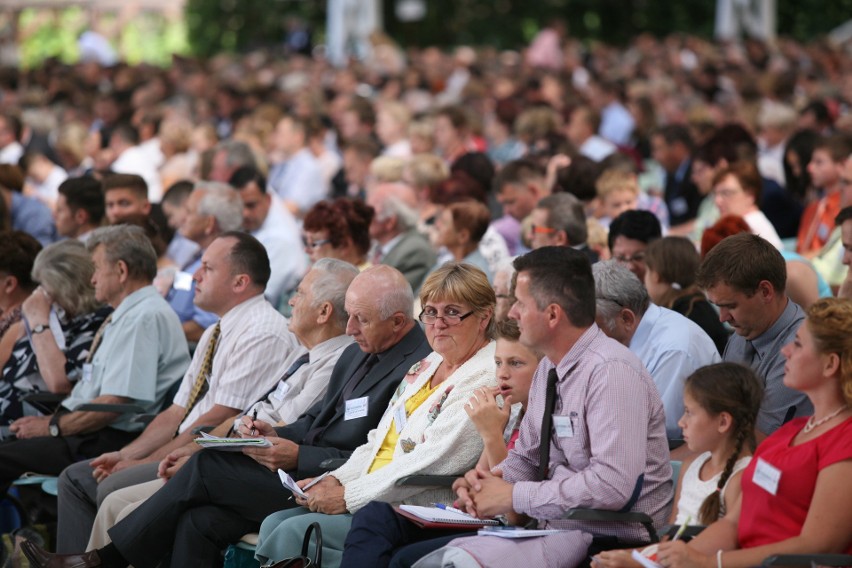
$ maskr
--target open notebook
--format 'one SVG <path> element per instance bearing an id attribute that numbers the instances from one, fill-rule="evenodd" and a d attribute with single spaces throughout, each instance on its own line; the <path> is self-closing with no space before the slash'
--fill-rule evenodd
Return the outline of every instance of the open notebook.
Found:
<path id="1" fill-rule="evenodd" d="M 426 528 L 468 528 L 472 529 L 487 526 L 498 526 L 501 524 L 496 520 L 486 520 L 478 519 L 470 515 L 460 512 L 433 507 L 429 507 L 409 505 L 400 505 L 397 509 L 398 512 L 419 526 Z"/>

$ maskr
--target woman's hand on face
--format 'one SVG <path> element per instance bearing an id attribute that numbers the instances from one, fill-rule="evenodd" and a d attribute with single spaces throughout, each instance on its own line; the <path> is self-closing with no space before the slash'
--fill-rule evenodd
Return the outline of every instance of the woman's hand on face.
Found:
<path id="1" fill-rule="evenodd" d="M 502 435 L 503 430 L 508 422 L 511 408 L 511 395 L 505 397 L 502 408 L 497 405 L 496 395 L 500 391 L 495 387 L 485 387 L 476 390 L 464 408 L 469 417 L 476 427 L 481 436 L 492 434 Z"/>
<path id="2" fill-rule="evenodd" d="M 49 321 L 49 317 L 52 300 L 46 291 L 39 285 L 23 303 L 21 307 L 23 315 L 25 316 L 31 327 L 42 324 L 47 325 Z"/>

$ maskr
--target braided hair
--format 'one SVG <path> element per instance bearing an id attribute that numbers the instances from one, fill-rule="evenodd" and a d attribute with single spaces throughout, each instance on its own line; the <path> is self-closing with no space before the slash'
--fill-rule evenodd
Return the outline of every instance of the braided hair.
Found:
<path id="1" fill-rule="evenodd" d="M 721 492 L 732 475 L 737 461 L 744 449 L 751 453 L 755 447 L 754 427 L 763 396 L 763 388 L 758 378 L 750 368 L 734 363 L 720 363 L 700 368 L 686 379 L 684 390 L 710 415 L 716 416 L 723 412 L 730 414 L 733 421 L 733 428 L 731 432 L 734 442 L 734 449 L 728 458 L 719 479 L 716 490 L 704 500 L 699 510 L 699 523 L 706 525 L 710 524 L 719 518 L 722 507 Z"/>

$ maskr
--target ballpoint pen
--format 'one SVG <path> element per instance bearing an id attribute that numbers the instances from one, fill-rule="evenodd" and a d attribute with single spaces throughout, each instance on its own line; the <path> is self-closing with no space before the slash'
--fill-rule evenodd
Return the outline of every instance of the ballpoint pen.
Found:
<path id="1" fill-rule="evenodd" d="M 677 541 L 682 535 L 686 529 L 691 520 L 691 515 L 687 515 L 686 519 L 684 521 L 675 534 L 671 542 Z"/>
<path id="2" fill-rule="evenodd" d="M 256 427 L 255 429 L 254 423 L 257 419 L 258 414 L 258 410 L 257 406 L 256 406 L 253 412 L 252 417 L 252 427 L 250 430 L 250 435 L 254 436 L 256 432 Z"/>

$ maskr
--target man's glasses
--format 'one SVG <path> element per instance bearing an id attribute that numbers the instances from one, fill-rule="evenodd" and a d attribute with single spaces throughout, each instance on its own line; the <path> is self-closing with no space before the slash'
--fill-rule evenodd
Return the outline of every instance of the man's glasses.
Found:
<path id="1" fill-rule="evenodd" d="M 438 319 L 442 319 L 445 325 L 450 326 L 458 325 L 466 318 L 473 314 L 474 310 L 462 315 L 453 310 L 449 310 L 442 315 L 439 315 L 437 311 L 424 309 L 419 315 L 418 319 L 423 323 L 427 325 L 434 325 Z"/>
<path id="2" fill-rule="evenodd" d="M 557 229 L 549 227 L 538 225 L 533 224 L 531 227 L 531 234 L 552 234 L 557 232 Z"/>
<path id="3" fill-rule="evenodd" d="M 612 257 L 617 261 L 625 264 L 634 263 L 640 263 L 644 262 L 645 258 L 645 252 L 643 251 L 641 252 L 637 252 L 629 256 L 623 255 L 619 255 Z"/>

